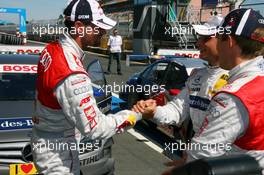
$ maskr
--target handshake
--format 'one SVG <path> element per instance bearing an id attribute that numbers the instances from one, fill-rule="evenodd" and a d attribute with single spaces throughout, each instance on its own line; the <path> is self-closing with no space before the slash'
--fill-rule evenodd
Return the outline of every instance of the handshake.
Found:
<path id="1" fill-rule="evenodd" d="M 138 113 L 141 113 L 143 118 L 146 119 L 151 119 L 153 118 L 156 111 L 157 105 L 155 100 L 151 99 L 145 101 L 143 100 L 141 100 L 136 103 L 131 110 Z"/>

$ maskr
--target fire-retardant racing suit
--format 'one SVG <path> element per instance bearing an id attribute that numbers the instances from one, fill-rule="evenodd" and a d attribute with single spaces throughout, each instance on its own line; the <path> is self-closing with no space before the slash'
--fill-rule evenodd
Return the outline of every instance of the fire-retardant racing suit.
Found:
<path id="1" fill-rule="evenodd" d="M 229 75 L 228 84 L 221 89 L 221 91 L 214 96 L 208 109 L 207 115 L 199 132 L 196 133 L 191 142 L 190 148 L 188 148 L 188 160 L 190 161 L 196 159 L 207 157 L 215 157 L 228 154 L 242 153 L 246 153 L 254 157 L 255 157 L 262 169 L 264 169 L 264 117 L 264 92 L 263 88 L 264 80 L 264 60 L 262 56 L 260 56 L 252 60 L 243 63 L 230 70 Z M 264 171 L 261 172 L 264 175 Z"/>
<path id="2" fill-rule="evenodd" d="M 41 54 L 38 66 L 37 91 L 36 110 L 33 119 L 34 123 L 32 140 L 31 138 L 34 162 L 39 173 L 48 174 L 78 175 L 80 172 L 78 153 L 78 141 L 80 133 L 93 139 L 106 139 L 111 137 L 116 133 L 122 131 L 128 127 L 134 125 L 136 121 L 140 119 L 140 115 L 131 111 L 122 111 L 114 115 L 109 115 L 105 116 L 98 108 L 94 97 L 90 77 L 84 69 L 81 61 L 84 57 L 84 53 L 74 40 L 69 35 L 64 35 L 59 41 L 48 44 Z"/>
<path id="3" fill-rule="evenodd" d="M 193 127 L 194 132 L 197 132 L 202 125 L 205 117 L 205 112 L 207 109 L 211 99 L 213 95 L 218 90 L 224 85 L 226 84 L 226 80 L 228 76 L 227 71 L 224 70 L 218 67 L 214 67 L 206 66 L 208 67 L 194 69 L 186 83 L 186 87 L 170 102 L 164 106 L 158 106 L 154 115 L 154 120 L 161 124 L 179 125 L 185 120 L 190 117 L 192 121 Z"/>

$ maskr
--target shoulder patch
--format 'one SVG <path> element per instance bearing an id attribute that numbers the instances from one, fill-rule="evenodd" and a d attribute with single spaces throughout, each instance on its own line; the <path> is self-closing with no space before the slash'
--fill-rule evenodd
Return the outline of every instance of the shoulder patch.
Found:
<path id="1" fill-rule="evenodd" d="M 213 96 L 226 85 L 227 85 L 227 81 L 229 76 L 228 74 L 222 74 L 218 80 L 217 80 L 212 89 L 211 90 L 210 88 L 208 93 L 212 96 Z"/>

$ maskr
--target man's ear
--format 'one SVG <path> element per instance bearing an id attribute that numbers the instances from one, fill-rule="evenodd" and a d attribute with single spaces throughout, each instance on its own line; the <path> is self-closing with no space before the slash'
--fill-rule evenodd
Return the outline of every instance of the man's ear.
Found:
<path id="1" fill-rule="evenodd" d="M 85 25 L 80 21 L 76 21 L 74 24 L 74 25 L 76 28 L 83 27 Z"/>
<path id="2" fill-rule="evenodd" d="M 80 21 L 76 21 L 74 24 L 74 26 L 78 34 L 83 34 L 85 25 L 81 22 Z"/>
<path id="3" fill-rule="evenodd" d="M 235 38 L 230 35 L 228 35 L 228 39 L 229 47 L 231 48 L 235 46 L 236 44 L 237 46 L 237 43 L 235 39 L 233 39 Z"/>

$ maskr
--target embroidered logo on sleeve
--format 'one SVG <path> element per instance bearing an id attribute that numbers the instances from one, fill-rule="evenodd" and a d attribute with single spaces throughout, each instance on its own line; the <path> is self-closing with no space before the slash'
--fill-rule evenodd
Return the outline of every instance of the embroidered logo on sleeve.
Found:
<path id="1" fill-rule="evenodd" d="M 208 93 L 212 96 L 214 96 L 221 88 L 227 84 L 227 81 L 229 76 L 226 74 L 222 74 L 224 75 L 221 75 L 219 79 L 217 81 L 212 89 L 211 90 L 210 88 Z"/>

